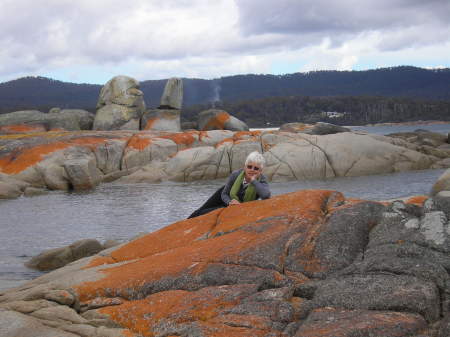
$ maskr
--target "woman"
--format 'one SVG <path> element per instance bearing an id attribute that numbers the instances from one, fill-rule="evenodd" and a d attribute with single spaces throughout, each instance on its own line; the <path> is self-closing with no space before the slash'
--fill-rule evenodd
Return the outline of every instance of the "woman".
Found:
<path id="1" fill-rule="evenodd" d="M 210 212 L 216 209 L 241 204 L 239 203 L 262 199 L 266 199 L 270 198 L 270 190 L 266 179 L 262 172 L 265 161 L 264 157 L 259 152 L 255 151 L 248 155 L 245 162 L 244 168 L 234 171 L 229 177 L 226 184 L 218 190 L 198 209 L 192 213 L 189 217 L 190 218 L 196 217 Z"/>

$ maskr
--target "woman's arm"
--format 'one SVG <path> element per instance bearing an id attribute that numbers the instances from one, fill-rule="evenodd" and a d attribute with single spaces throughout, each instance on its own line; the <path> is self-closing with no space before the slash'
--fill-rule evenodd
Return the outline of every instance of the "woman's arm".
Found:
<path id="1" fill-rule="evenodd" d="M 268 183 L 263 175 L 261 175 L 259 180 L 255 179 L 252 182 L 252 183 L 255 187 L 257 194 L 261 199 L 266 199 L 270 198 L 271 194 Z"/>

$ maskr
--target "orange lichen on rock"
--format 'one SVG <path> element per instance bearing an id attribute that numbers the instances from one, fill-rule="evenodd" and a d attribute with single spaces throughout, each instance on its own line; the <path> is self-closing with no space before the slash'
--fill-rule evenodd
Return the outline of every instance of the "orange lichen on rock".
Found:
<path id="1" fill-rule="evenodd" d="M 108 141 L 108 139 L 107 138 L 97 137 L 81 137 L 79 138 L 75 138 L 68 141 L 71 144 L 76 145 L 80 145 L 88 147 L 93 150 L 99 146 L 100 145 L 102 145 Z"/>
<path id="2" fill-rule="evenodd" d="M 215 147 L 216 148 L 218 148 L 223 145 L 227 143 L 234 143 L 234 139 L 232 138 L 227 138 L 225 139 L 224 139 L 216 144 Z"/>
<path id="3" fill-rule="evenodd" d="M 154 118 L 152 118 L 148 119 L 148 120 L 144 128 L 142 129 L 145 130 L 151 130 L 154 125 L 160 118 L 156 117 Z"/>
<path id="4" fill-rule="evenodd" d="M 29 147 L 20 148 L 12 151 L 10 154 L 0 158 L 0 171 L 9 174 L 16 174 L 21 172 L 45 159 L 45 156 L 49 155 L 59 150 L 62 150 L 72 146 L 80 146 L 87 147 L 93 150 L 100 144 L 104 144 L 107 140 L 107 138 L 97 137 L 80 137 L 78 138 L 73 138 L 59 141 L 57 140 L 50 143 L 36 145 Z M 61 134 L 55 133 L 55 138 Z M 66 135 L 71 136 L 71 133 Z M 53 133 L 47 133 L 51 135 Z"/>
<path id="5" fill-rule="evenodd" d="M 135 149 L 136 150 L 141 151 L 151 144 L 152 140 L 152 138 L 146 135 L 134 134 L 129 140 L 127 144 L 127 148 Z"/>
<path id="6" fill-rule="evenodd" d="M 171 279 L 175 280 L 181 277 L 191 277 L 195 278 L 203 273 L 210 263 L 224 263 L 236 265 L 253 265 L 260 268 L 270 268 L 274 270 L 283 270 L 283 247 L 293 233 L 298 231 L 305 232 L 311 231 L 321 223 L 326 211 L 327 199 L 334 192 L 328 191 L 300 191 L 268 200 L 252 202 L 215 211 L 197 218 L 182 221 L 134 241 L 114 251 L 110 254 L 114 261 L 131 261 L 122 265 L 112 265 L 102 270 L 105 276 L 97 281 L 81 284 L 76 289 L 83 301 L 99 296 L 106 296 L 106 288 L 116 296 L 128 298 L 152 288 L 151 284 L 156 285 Z M 260 250 L 266 251 L 267 257 L 256 262 L 254 253 Z M 100 263 L 94 260 L 94 264 Z"/>
<path id="7" fill-rule="evenodd" d="M 111 253 L 111 261 L 120 262 L 145 257 L 173 249 L 189 245 L 196 240 L 209 233 L 216 224 L 218 215 L 221 211 L 216 211 L 203 216 L 180 221 L 137 239 L 124 246 L 119 248 Z M 98 257 L 91 262 L 90 266 L 106 263 L 105 257 Z"/>
<path id="8" fill-rule="evenodd" d="M 193 144 L 197 139 L 194 135 L 198 135 L 196 131 L 186 131 L 188 132 L 176 133 L 172 133 L 164 135 L 159 136 L 159 138 L 169 139 L 173 141 L 178 145 L 182 145 L 189 146 Z"/>
<path id="9" fill-rule="evenodd" d="M 24 133 L 41 132 L 45 132 L 46 130 L 44 126 L 42 125 L 35 125 L 19 124 L 17 125 L 10 125 L 0 126 L 0 133 L 12 134 L 19 133 Z"/>
<path id="10" fill-rule="evenodd" d="M 55 142 L 50 144 L 44 144 L 20 150 L 15 151 L 7 156 L 0 158 L 0 171 L 7 174 L 15 174 L 19 173 L 43 160 L 45 156 L 59 150 L 65 149 L 71 145 L 65 142 Z"/>
<path id="11" fill-rule="evenodd" d="M 413 204 L 419 206 L 423 206 L 424 202 L 430 197 L 423 195 L 419 195 L 421 196 L 415 196 L 408 199 L 405 203 L 408 204 Z"/>
<path id="12" fill-rule="evenodd" d="M 223 111 L 211 118 L 203 128 L 202 131 L 211 130 L 223 130 L 225 127 L 225 123 L 230 119 L 230 115 L 227 112 Z"/>
<path id="13" fill-rule="evenodd" d="M 94 258 L 93 258 L 91 262 L 89 263 L 87 267 L 85 267 L 86 269 L 89 268 L 99 266 L 99 265 L 110 264 L 116 263 L 116 262 L 112 257 L 108 256 L 98 256 Z"/>
<path id="14" fill-rule="evenodd" d="M 310 190 L 309 191 L 295 192 L 283 195 L 283 198 L 275 198 L 259 201 L 243 203 L 236 207 L 232 206 L 227 208 L 220 214 L 217 225 L 211 233 L 212 236 L 217 235 L 219 233 L 225 233 L 233 231 L 244 225 L 261 220 L 268 217 L 274 218 L 278 216 L 282 216 L 294 218 L 299 217 L 311 223 L 317 222 L 324 214 L 323 208 L 327 200 L 332 191 Z"/>
<path id="15" fill-rule="evenodd" d="M 261 133 L 261 131 L 257 130 L 255 131 L 239 131 L 234 133 L 233 138 L 235 141 L 251 139 L 253 138 L 260 137 Z"/>
<path id="16" fill-rule="evenodd" d="M 196 329 L 203 331 L 208 336 L 225 336 L 229 337 L 236 336 L 264 336 L 271 330 L 270 320 L 261 317 L 249 315 L 230 315 L 224 314 L 256 289 L 253 285 L 240 285 L 236 286 L 208 287 L 194 292 L 179 290 L 166 291 L 151 295 L 141 300 L 130 301 L 118 306 L 103 308 L 98 311 L 102 314 L 106 314 L 121 325 L 137 333 L 150 337 L 164 333 L 177 335 L 188 325 L 192 325 Z"/>

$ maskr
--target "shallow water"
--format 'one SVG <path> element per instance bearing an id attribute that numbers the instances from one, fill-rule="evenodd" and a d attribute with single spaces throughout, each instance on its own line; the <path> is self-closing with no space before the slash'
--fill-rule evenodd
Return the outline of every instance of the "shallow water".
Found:
<path id="1" fill-rule="evenodd" d="M 450 133 L 450 123 L 443 124 L 435 124 L 413 125 L 391 125 L 369 126 L 349 126 L 350 129 L 354 131 L 365 131 L 371 133 L 386 135 L 386 134 L 402 132 L 412 132 L 418 129 L 445 134 Z"/>
<path id="2" fill-rule="evenodd" d="M 64 246 L 80 239 L 93 238 L 103 241 L 109 239 L 127 240 L 142 232 L 151 232 L 176 221 L 185 218 L 208 198 L 210 194 L 223 184 L 224 180 L 184 183 L 136 184 L 105 184 L 90 192 L 84 193 L 75 193 L 53 192 L 47 195 L 0 201 L 0 289 L 16 286 L 25 280 L 33 278 L 41 274 L 22 266 L 26 260 L 46 249 Z M 306 181 L 299 181 L 270 184 L 273 195 L 305 189 L 328 189 L 342 191 L 346 196 L 374 200 L 382 200 L 428 193 L 432 185 L 445 170 L 423 170 L 385 175 Z"/>

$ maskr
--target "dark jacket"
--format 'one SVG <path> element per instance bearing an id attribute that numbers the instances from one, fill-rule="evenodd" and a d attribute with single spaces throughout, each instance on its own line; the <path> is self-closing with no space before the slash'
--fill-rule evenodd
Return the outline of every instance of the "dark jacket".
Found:
<path id="1" fill-rule="evenodd" d="M 255 187 L 257 195 L 255 199 L 268 199 L 271 195 L 268 183 L 265 176 L 261 174 L 259 180 L 255 180 L 251 182 Z M 231 173 L 222 191 L 221 196 L 223 202 L 227 205 L 229 204 L 231 200 L 230 196 L 230 192 L 233 185 L 236 179 L 243 170 L 242 168 Z M 242 200 L 245 193 L 245 190 L 242 184 L 237 194 L 240 200 Z"/>

